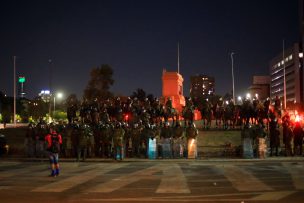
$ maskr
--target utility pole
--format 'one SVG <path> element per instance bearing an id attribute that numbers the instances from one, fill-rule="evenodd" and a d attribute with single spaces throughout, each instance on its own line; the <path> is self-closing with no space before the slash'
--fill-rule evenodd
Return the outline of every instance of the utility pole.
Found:
<path id="1" fill-rule="evenodd" d="M 287 100 L 286 95 L 286 72 L 285 68 L 286 70 L 285 59 L 285 42 L 283 39 L 283 81 L 284 87 L 283 85 L 284 93 L 284 110 L 286 110 L 286 98 Z"/>
<path id="2" fill-rule="evenodd" d="M 51 116 L 52 112 L 51 108 L 52 102 L 51 103 L 52 99 L 52 93 L 53 95 L 52 88 L 52 61 L 50 58 L 48 62 L 49 62 L 49 89 L 50 93 L 49 98 L 49 122 L 51 122 Z"/>
<path id="3" fill-rule="evenodd" d="M 234 77 L 234 62 L 233 58 L 234 52 L 232 52 L 231 55 L 231 61 L 232 75 L 232 92 L 233 96 L 232 94 L 233 98 L 233 103 L 235 106 L 235 92 Z"/>
<path id="4" fill-rule="evenodd" d="M 180 72 L 180 58 L 179 54 L 180 56 L 179 49 L 179 41 L 178 44 L 178 62 L 177 60 L 178 64 L 177 63 L 178 67 L 178 75 Z"/>
<path id="5" fill-rule="evenodd" d="M 14 85 L 14 91 L 13 89 L 14 93 L 14 105 L 13 103 L 14 107 L 14 114 L 13 118 L 14 122 L 14 126 L 16 129 L 16 56 L 14 56 L 13 59 L 14 78 L 13 77 Z"/>

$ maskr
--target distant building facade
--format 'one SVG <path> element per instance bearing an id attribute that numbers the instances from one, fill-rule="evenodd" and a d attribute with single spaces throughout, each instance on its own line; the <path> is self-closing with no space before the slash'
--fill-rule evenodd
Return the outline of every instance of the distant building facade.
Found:
<path id="1" fill-rule="evenodd" d="M 270 63 L 270 75 L 271 79 L 270 86 L 270 97 L 273 101 L 277 97 L 284 101 L 284 71 L 285 73 L 286 95 L 286 101 L 295 103 L 302 101 L 303 92 L 301 64 L 300 61 L 300 57 L 303 57 L 303 54 L 300 54 L 299 49 L 299 44 L 297 43 L 291 47 L 285 50 L 284 51 L 284 57 L 282 52 L 272 59 Z M 284 70 L 285 67 L 285 72 Z"/>
<path id="2" fill-rule="evenodd" d="M 257 96 L 259 100 L 266 100 L 269 96 L 270 98 L 270 83 L 271 79 L 270 76 L 253 76 L 253 80 L 252 84 L 248 89 L 248 90 L 251 95 L 256 97 Z"/>
<path id="3" fill-rule="evenodd" d="M 215 81 L 214 77 L 209 76 L 205 75 L 197 75 L 195 76 L 191 76 L 190 79 L 191 84 L 190 93 L 190 97 L 193 98 L 207 98 L 215 94 Z"/>
<path id="4" fill-rule="evenodd" d="M 49 90 L 41 90 L 41 92 L 37 95 L 45 102 L 50 102 L 51 96 L 51 94 Z"/>

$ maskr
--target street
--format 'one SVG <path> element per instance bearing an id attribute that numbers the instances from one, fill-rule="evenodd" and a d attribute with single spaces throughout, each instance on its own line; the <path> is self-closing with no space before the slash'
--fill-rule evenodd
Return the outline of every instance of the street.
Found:
<path id="1" fill-rule="evenodd" d="M 286 160 L 282 161 L 278 160 L 222 160 L 182 160 L 128 161 L 116 162 L 112 161 L 104 162 L 76 162 L 66 161 L 61 163 L 61 173 L 59 177 L 48 177 L 50 171 L 48 161 L 36 162 L 0 161 L 0 203 L 21 202 L 71 202 L 75 203 L 92 202 L 274 202 L 303 202 L 304 194 L 304 164 L 303 159 L 291 161 Z"/>

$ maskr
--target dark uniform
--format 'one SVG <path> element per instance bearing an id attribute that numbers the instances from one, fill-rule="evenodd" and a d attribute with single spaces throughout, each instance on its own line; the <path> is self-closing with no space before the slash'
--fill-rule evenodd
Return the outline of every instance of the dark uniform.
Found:
<path id="1" fill-rule="evenodd" d="M 136 123 L 137 124 L 134 124 L 131 132 L 132 148 L 132 156 L 135 157 L 139 157 L 140 155 L 140 146 L 141 136 L 142 126 Z"/>
<path id="2" fill-rule="evenodd" d="M 89 137 L 88 132 L 88 126 L 84 124 L 85 125 L 82 125 L 77 133 L 78 138 L 77 153 L 77 161 L 79 161 L 82 155 L 82 159 L 84 162 L 87 156 L 87 145 Z"/>
<path id="3" fill-rule="evenodd" d="M 270 133 L 270 156 L 274 155 L 273 154 L 273 149 L 275 149 L 276 150 L 275 155 L 278 156 L 278 149 L 280 145 L 280 139 L 279 137 L 280 133 L 277 127 L 277 122 L 273 120 L 272 120 L 269 125 Z"/>
<path id="4" fill-rule="evenodd" d="M 302 130 L 301 126 L 299 122 L 297 122 L 293 131 L 294 137 L 294 155 L 297 155 L 298 154 L 297 151 L 298 146 L 299 148 L 299 155 L 302 155 L 302 149 L 304 133 L 303 128 Z"/>
<path id="5" fill-rule="evenodd" d="M 183 139 L 184 133 L 184 127 L 181 126 L 180 122 L 177 122 L 177 124 L 173 129 L 173 156 L 176 158 L 181 158 L 183 155 L 184 148 L 185 144 Z"/>
<path id="6" fill-rule="evenodd" d="M 198 131 L 194 124 L 191 125 L 186 128 L 186 136 L 188 140 L 191 139 L 196 139 L 197 135 L 198 135 Z"/>
<path id="7" fill-rule="evenodd" d="M 141 136 L 141 147 L 139 148 L 141 148 L 140 152 L 141 150 L 141 155 L 143 155 L 146 159 L 148 156 L 148 150 L 149 138 L 154 138 L 154 134 L 152 133 L 154 133 L 152 129 L 150 124 L 146 124 L 142 131 Z"/>
<path id="8" fill-rule="evenodd" d="M 294 135 L 290 125 L 289 125 L 286 130 L 285 146 L 285 156 L 291 156 L 293 155 L 292 148 L 292 141 L 294 137 Z"/>
<path id="9" fill-rule="evenodd" d="M 100 130 L 100 134 L 101 150 L 101 156 L 104 157 L 110 157 L 111 155 L 111 142 L 112 136 L 111 136 L 113 133 L 113 129 L 112 125 L 108 124 L 103 124 L 99 126 Z"/>
<path id="10" fill-rule="evenodd" d="M 118 156 L 121 161 L 123 157 L 123 139 L 125 132 L 120 123 L 117 123 L 115 129 L 114 127 L 113 136 L 114 153 L 114 159 L 117 160 Z"/>

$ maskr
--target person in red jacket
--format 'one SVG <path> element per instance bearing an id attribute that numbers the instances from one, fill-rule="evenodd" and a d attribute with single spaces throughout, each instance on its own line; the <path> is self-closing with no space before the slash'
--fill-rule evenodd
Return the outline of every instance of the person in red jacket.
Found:
<path id="1" fill-rule="evenodd" d="M 61 135 L 56 132 L 54 128 L 54 126 L 50 126 L 50 133 L 45 136 L 45 140 L 47 144 L 47 150 L 49 153 L 49 158 L 51 166 L 51 177 L 55 177 L 59 175 L 59 164 L 58 162 L 59 158 L 60 146 L 62 143 L 62 139 Z"/>

